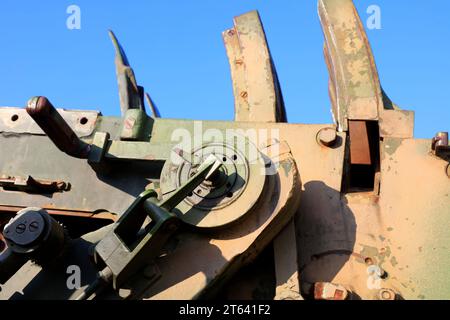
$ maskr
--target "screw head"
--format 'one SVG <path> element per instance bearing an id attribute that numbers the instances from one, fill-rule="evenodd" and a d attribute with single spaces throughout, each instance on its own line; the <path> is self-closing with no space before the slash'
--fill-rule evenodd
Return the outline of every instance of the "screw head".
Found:
<path id="1" fill-rule="evenodd" d="M 323 128 L 325 129 L 321 129 L 318 134 L 318 140 L 320 143 L 321 144 L 328 147 L 331 147 L 336 143 L 337 139 L 337 134 L 336 129 L 332 128 Z"/>
<path id="2" fill-rule="evenodd" d="M 36 232 L 39 228 L 39 223 L 36 221 L 34 221 L 30 223 L 29 226 L 29 231 L 32 232 Z"/>
<path id="3" fill-rule="evenodd" d="M 15 231 L 17 232 L 15 233 L 22 234 L 24 233 L 26 229 L 26 225 L 22 223 L 18 225 L 17 224 Z"/>

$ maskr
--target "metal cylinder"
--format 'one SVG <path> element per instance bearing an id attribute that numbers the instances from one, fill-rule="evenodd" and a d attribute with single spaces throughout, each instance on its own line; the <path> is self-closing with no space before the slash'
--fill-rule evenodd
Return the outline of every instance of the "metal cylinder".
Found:
<path id="1" fill-rule="evenodd" d="M 86 159 L 90 150 L 90 145 L 87 144 L 79 139 L 75 133 L 55 108 L 46 97 L 35 97 L 29 100 L 26 110 L 27 112 L 52 141 L 60 150 L 73 157 Z"/>
<path id="2" fill-rule="evenodd" d="M 432 149 L 435 150 L 439 147 L 444 147 L 449 145 L 448 132 L 440 132 L 436 134 L 432 141 Z"/>

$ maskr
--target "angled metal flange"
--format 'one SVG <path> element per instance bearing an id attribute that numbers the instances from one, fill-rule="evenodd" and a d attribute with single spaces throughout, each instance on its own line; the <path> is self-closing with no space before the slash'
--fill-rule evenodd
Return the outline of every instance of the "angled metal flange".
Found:
<path id="1" fill-rule="evenodd" d="M 330 75 L 330 90 L 334 117 L 340 130 L 347 131 L 347 120 L 378 120 L 379 110 L 383 108 L 382 93 L 378 75 L 369 43 L 365 32 L 352 0 L 319 0 L 318 5 L 319 15 L 325 38 L 325 56 Z"/>
<path id="2" fill-rule="evenodd" d="M 377 69 L 370 44 L 360 18 L 352 0 L 318 0 L 318 7 L 319 15 L 325 38 L 324 54 L 330 77 L 329 82 L 329 90 L 333 116 L 335 123 L 340 131 L 348 131 L 348 121 L 356 120 L 371 121 L 379 121 L 380 127 L 380 135 L 402 138 L 409 138 L 413 136 L 414 112 L 400 110 L 388 97 L 381 86 Z"/>
<path id="3" fill-rule="evenodd" d="M 280 87 L 274 64 L 268 46 L 264 30 L 259 15 L 257 11 L 253 11 L 234 18 L 234 27 L 223 32 L 223 37 L 230 65 L 235 99 L 235 121 L 283 122 L 287 121 L 285 109 Z"/>
<path id="4" fill-rule="evenodd" d="M 115 58 L 116 72 L 119 89 L 120 103 L 122 116 L 126 114 L 127 110 L 134 109 L 144 110 L 144 91 L 142 87 L 138 86 L 133 69 L 131 68 L 127 57 L 123 48 L 120 44 L 117 38 L 113 32 L 109 30 L 109 34 L 115 49 Z"/>

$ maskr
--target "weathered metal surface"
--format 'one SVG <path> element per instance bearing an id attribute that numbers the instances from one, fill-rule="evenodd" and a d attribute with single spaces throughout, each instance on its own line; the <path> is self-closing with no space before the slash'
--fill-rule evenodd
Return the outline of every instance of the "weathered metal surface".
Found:
<path id="1" fill-rule="evenodd" d="M 429 155 L 429 141 L 408 139 L 402 140 L 392 138 L 384 142 L 382 153 L 384 158 L 382 164 L 382 182 L 380 198 L 380 206 L 385 218 L 381 225 L 386 236 L 381 247 L 385 247 L 390 253 L 382 266 L 390 274 L 389 278 L 393 285 L 393 289 L 407 299 L 450 299 L 450 271 L 448 267 L 450 260 L 448 245 L 450 238 L 447 227 L 450 222 L 450 182 L 444 171 L 448 162 Z"/>
<path id="2" fill-rule="evenodd" d="M 63 153 L 56 148 L 46 136 L 12 136 L 2 139 L 2 147 L 13 152 L 1 154 L 0 171 L 6 173 L 10 176 L 25 176 L 30 175 L 37 179 L 56 181 L 58 180 L 70 182 L 71 188 L 69 192 L 56 193 L 51 196 L 13 191 L 0 191 L 0 201 L 1 205 L 25 207 L 34 205 L 47 209 L 94 212 L 98 210 L 102 210 L 116 213 L 122 212 L 147 185 L 151 177 L 156 175 L 152 174 L 151 169 L 136 164 L 111 174 L 97 174 L 88 164 L 86 160 L 73 158 Z M 48 158 L 48 154 L 52 154 L 52 158 Z"/>
<path id="3" fill-rule="evenodd" d="M 129 109 L 136 109 L 144 111 L 144 92 L 143 88 L 138 86 L 133 69 L 132 69 L 124 51 L 118 40 L 113 32 L 109 30 L 109 34 L 115 50 L 115 57 L 116 73 L 119 91 L 120 105 L 122 115 L 125 115 Z"/>
<path id="4" fill-rule="evenodd" d="M 325 57 L 330 73 L 329 91 L 336 128 L 329 125 L 306 125 L 278 123 L 286 120 L 281 92 L 260 19 L 256 12 L 236 17 L 234 27 L 223 34 L 231 67 L 237 122 L 170 120 L 156 117 L 127 123 L 128 118 L 101 117 L 95 112 L 59 111 L 78 137 L 91 147 L 88 159 L 76 159 L 60 152 L 21 109 L 0 108 L 0 145 L 5 152 L 0 155 L 0 173 L 16 177 L 32 176 L 35 180 L 71 182 L 70 190 L 47 195 L 0 189 L 0 225 L 18 210 L 31 206 L 47 207 L 50 214 L 115 220 L 144 189 L 156 189 L 166 195 L 176 189 L 196 171 L 175 167 L 177 172 L 167 171 L 174 155 L 186 160 L 206 143 L 218 143 L 210 137 L 226 137 L 230 130 L 248 138 L 264 155 L 266 171 L 276 168 L 276 174 L 259 177 L 260 184 L 251 184 L 247 173 L 254 177 L 256 172 L 235 166 L 239 156 L 231 158 L 229 170 L 246 181 L 226 199 L 221 198 L 231 190 L 224 179 L 218 203 L 202 195 L 206 191 L 214 193 L 210 181 L 186 199 L 191 207 L 208 207 L 199 221 L 232 205 L 235 219 L 219 218 L 208 225 L 224 228 L 199 231 L 191 226 L 170 240 L 160 257 L 117 292 L 108 294 L 102 298 L 187 299 L 215 296 L 227 281 L 236 291 L 254 292 L 249 286 L 258 286 L 250 267 L 245 283 L 241 285 L 231 278 L 238 269 L 252 261 L 268 244 L 273 244 L 275 265 L 275 298 L 280 300 L 310 298 L 331 299 L 450 299 L 450 259 L 448 226 L 450 222 L 450 168 L 446 135 L 443 131 L 432 140 L 413 140 L 414 112 L 400 110 L 382 90 L 367 37 L 351 0 L 319 0 L 319 12 L 325 36 Z M 66 289 L 65 266 L 79 264 L 83 271 L 82 287 L 86 288 L 95 278 L 96 270 L 87 258 L 91 246 L 105 237 L 111 227 L 106 227 L 73 241 L 73 250 L 62 264 L 60 272 L 43 270 L 32 264 L 26 264 L 0 293 L 0 298 L 19 297 L 22 290 L 26 298 L 69 299 L 79 293 Z M 116 52 L 122 111 L 143 115 L 143 89 L 138 86 L 121 47 L 113 36 Z M 363 190 L 346 188 L 351 164 L 373 165 L 375 187 Z M 161 169 L 164 177 L 175 183 L 168 190 L 161 176 Z M 375 125 L 375 130 L 367 130 L 368 119 Z M 191 148 L 180 148 L 181 141 Z"/>
<path id="5" fill-rule="evenodd" d="M 109 160 L 130 160 L 153 161 L 164 161 L 170 158 L 172 144 L 169 141 L 165 144 L 161 144 L 153 143 L 151 144 L 143 142 L 130 142 L 114 141 L 110 141 L 105 152 L 105 158 Z"/>
<path id="6" fill-rule="evenodd" d="M 69 155 L 74 157 L 83 159 L 87 158 L 88 154 L 90 150 L 90 146 L 80 139 L 49 101 L 46 97 L 34 97 L 28 101 L 26 109 L 27 112 L 58 148 Z"/>
<path id="7" fill-rule="evenodd" d="M 3 135 L 12 134 L 22 134 L 45 135 L 41 128 L 31 119 L 26 110 L 22 108 L 7 107 L 2 107 L 0 110 L 0 131 Z M 79 111 L 73 110 L 57 109 L 58 112 L 80 138 L 87 137 L 93 133 L 100 113 L 97 111 Z"/>
<path id="8" fill-rule="evenodd" d="M 445 172 L 447 162 L 434 157 L 430 153 L 429 141 L 409 139 L 385 138 L 382 148 L 381 190 L 379 197 L 367 192 L 334 198 L 336 217 L 331 216 L 323 203 L 316 208 L 310 208 L 322 213 L 324 221 L 317 220 L 309 225 L 318 238 L 312 242 L 299 241 L 299 249 L 303 271 L 301 277 L 304 287 L 309 283 L 322 282 L 332 282 L 342 284 L 363 299 L 376 299 L 379 289 L 384 288 L 394 290 L 403 299 L 446 299 L 450 298 L 448 266 L 450 257 L 447 245 L 450 239 L 446 227 L 449 223 L 450 215 L 450 184 Z"/>
<path id="9" fill-rule="evenodd" d="M 299 271 L 297 260 L 297 251 L 296 240 L 295 225 L 292 220 L 280 233 L 275 239 L 273 244 L 275 268 L 276 280 L 276 290 L 274 298 L 276 300 L 301 300 L 303 299 L 300 292 Z"/>
<path id="10" fill-rule="evenodd" d="M 257 255 L 289 221 L 294 213 L 300 199 L 299 191 L 300 183 L 298 174 L 292 154 L 277 154 L 276 164 L 280 164 L 277 175 L 268 176 L 270 184 L 266 190 L 266 194 L 243 222 L 216 234 L 210 239 L 199 236 L 188 238 L 180 237 L 178 244 L 172 253 L 166 257 L 160 259 L 157 263 L 161 269 L 167 270 L 167 265 L 176 265 L 184 261 L 191 261 L 192 265 L 186 266 L 180 275 L 180 270 L 172 269 L 173 271 L 163 274 L 162 279 L 149 289 L 144 296 L 154 299 L 166 299 L 170 298 L 189 299 L 207 295 L 219 289 L 222 282 L 239 268 L 255 259 Z M 169 285 L 177 278 L 177 286 Z M 216 276 L 227 270 L 220 278 Z M 195 261 L 191 260 L 195 256 Z"/>
<path id="11" fill-rule="evenodd" d="M 148 132 L 148 128 L 147 121 L 151 121 L 143 110 L 139 109 L 130 109 L 125 112 L 123 122 L 120 139 L 126 141 L 145 141 L 149 139 Z"/>
<path id="12" fill-rule="evenodd" d="M 272 152 L 273 159 L 278 169 L 277 175 L 270 175 L 270 182 L 265 190 L 266 194 L 248 216 L 243 223 L 211 234 L 198 233 L 187 230 L 177 236 L 167 247 L 167 253 L 155 261 L 158 269 L 166 271 L 145 291 L 138 294 L 141 298 L 160 299 L 164 298 L 177 299 L 189 299 L 209 294 L 213 291 L 218 289 L 219 284 L 244 265 L 252 261 L 257 255 L 290 220 L 298 205 L 300 183 L 294 159 L 290 153 L 278 153 Z M 109 227 L 85 237 L 86 241 L 99 241 L 109 229 Z M 23 290 L 31 297 L 39 297 L 32 283 L 26 284 L 22 282 L 22 286 L 27 287 Z M 1 298 L 15 293 L 6 285 L 0 294 Z M 78 292 L 69 292 L 65 288 L 63 296 L 76 296 Z M 62 289 L 59 283 L 53 282 L 49 285 L 59 287 L 54 293 Z M 43 281 L 46 277 L 45 272 L 35 281 Z M 182 264 L 182 269 L 168 267 Z M 84 255 L 80 253 L 75 259 L 83 259 Z M 28 266 L 29 272 L 35 274 L 32 270 L 35 266 Z M 46 292 L 46 298 L 52 297 L 52 292 Z M 140 277 L 138 282 L 143 283 L 145 278 Z M 53 294 L 54 299 L 62 296 Z M 133 293 L 133 283 L 130 288 Z"/>
<path id="13" fill-rule="evenodd" d="M 380 110 L 384 109 L 381 88 L 378 75 L 366 34 L 352 0 L 319 0 L 319 15 L 325 37 L 326 49 L 326 59 L 330 75 L 331 98 L 333 105 L 334 117 L 340 130 L 347 131 L 347 120 L 378 120 Z"/>
<path id="14" fill-rule="evenodd" d="M 145 97 L 148 105 L 152 113 L 152 117 L 155 118 L 160 118 L 161 116 L 159 111 L 152 99 L 148 93 L 145 93 Z"/>
<path id="15" fill-rule="evenodd" d="M 20 177 L 0 176 L 0 186 L 5 190 L 18 191 L 22 191 L 30 193 L 51 193 L 69 191 L 70 189 L 70 183 L 62 181 L 55 181 L 37 180 L 30 176 L 24 177 Z"/>
<path id="16" fill-rule="evenodd" d="M 244 145 L 239 147 L 233 144 L 221 143 L 207 144 L 193 151 L 191 158 L 188 149 L 182 153 L 190 159 L 204 159 L 209 155 L 213 155 L 223 160 L 222 169 L 218 172 L 223 178 L 219 177 L 218 185 L 214 185 L 210 182 L 201 184 L 194 192 L 178 205 L 174 212 L 185 222 L 199 228 L 217 228 L 238 222 L 258 202 L 266 183 L 266 176 L 261 173 L 265 171 L 264 161 L 255 146 L 246 139 Z M 175 165 L 170 159 L 163 168 L 160 179 L 162 198 L 164 199 L 169 197 L 174 193 L 178 192 L 179 187 L 185 183 L 196 171 L 199 163 L 194 161 L 190 162 L 185 160 Z M 250 159 L 251 154 L 254 158 Z"/>
<path id="17" fill-rule="evenodd" d="M 403 111 L 390 100 L 381 87 L 377 68 L 367 36 L 360 18 L 352 0 L 320 0 L 318 6 L 321 23 L 325 38 L 324 53 L 325 61 L 329 71 L 329 92 L 332 108 L 333 118 L 340 131 L 348 131 L 348 120 L 379 120 L 381 136 L 388 136 L 402 138 L 413 138 L 414 113 L 410 111 Z"/>
<path id="18" fill-rule="evenodd" d="M 16 216 L 8 222 L 3 231 L 4 236 L 7 247 L 5 251 L 0 254 L 0 284 L 4 285 L 29 259 L 42 266 L 47 265 L 57 260 L 62 254 L 67 241 L 67 234 L 62 226 L 44 210 L 40 208 L 27 208 L 18 212 Z"/>
<path id="19" fill-rule="evenodd" d="M 379 301 L 380 300 L 396 300 L 397 296 L 397 295 L 394 290 L 390 289 L 381 289 L 378 294 Z"/>
<path id="20" fill-rule="evenodd" d="M 112 170 L 121 163 L 111 165 L 112 172 L 98 173 L 84 160 L 73 158 L 59 151 L 46 136 L 25 135 L 20 137 L 14 136 L 2 137 L 2 147 L 13 152 L 1 154 L 0 172 L 4 172 L 11 176 L 19 176 L 30 175 L 38 179 L 67 181 L 71 183 L 71 192 L 54 194 L 52 198 L 40 195 L 34 195 L 16 192 L 0 192 L 0 204 L 20 207 L 33 205 L 49 209 L 57 208 L 63 210 L 94 212 L 100 210 L 116 213 L 123 212 L 140 192 L 153 180 L 159 179 L 159 169 L 145 164 L 134 163 L 130 166 L 121 166 L 121 170 Z M 328 126 L 314 125 L 276 124 L 268 125 L 264 123 L 241 123 L 206 121 L 197 122 L 193 121 L 179 120 L 156 119 L 153 125 L 151 144 L 147 144 L 143 142 L 127 142 L 113 141 L 104 157 L 112 160 L 120 157 L 132 160 L 146 159 L 163 161 L 169 157 L 172 148 L 176 145 L 178 141 L 172 141 L 173 128 L 184 129 L 193 134 L 196 127 L 202 130 L 195 134 L 201 136 L 212 129 L 222 129 L 224 133 L 228 129 L 239 131 L 261 132 L 270 137 L 271 130 L 279 129 L 279 138 L 288 141 L 290 145 L 304 150 L 303 157 L 315 156 L 307 151 L 310 144 L 295 138 L 299 134 L 312 135 L 311 144 L 315 144 L 313 149 L 322 150 L 316 143 L 315 136 L 320 129 Z M 103 118 L 100 131 L 105 131 L 107 127 L 111 137 L 117 136 L 120 125 L 116 118 Z M 47 154 L 52 154 L 51 160 L 40 161 L 34 159 L 47 159 Z"/>
<path id="21" fill-rule="evenodd" d="M 329 283 L 320 282 L 314 284 L 314 299 L 319 300 L 344 300 L 347 298 L 348 294 L 347 290 L 342 286 L 340 285 Z"/>
<path id="22" fill-rule="evenodd" d="M 259 15 L 257 11 L 253 11 L 234 18 L 234 28 L 227 30 L 223 33 L 224 42 L 226 47 L 230 65 L 235 99 L 235 121 L 286 122 L 286 115 L 280 87 L 262 24 Z"/>
<path id="23" fill-rule="evenodd" d="M 450 147 L 449 143 L 448 132 L 439 132 L 434 138 L 433 136 L 431 148 L 434 154 L 442 159 L 450 161 Z"/>
<path id="24" fill-rule="evenodd" d="M 117 220 L 117 215 L 105 211 L 95 212 L 70 211 L 50 209 L 45 210 L 50 214 L 56 216 L 64 216 L 84 218 L 97 219 L 101 219 L 113 221 Z M 3 206 L 3 204 L 0 208 L 0 217 L 6 217 L 6 220 L 10 216 L 15 214 L 25 208 L 23 207 Z M 1 226 L 0 229 L 1 231 Z"/>
<path id="25" fill-rule="evenodd" d="M 380 135 L 382 137 L 409 138 L 413 138 L 414 134 L 414 127 L 415 115 L 413 111 L 395 110 L 383 110 L 379 119 Z"/>
<path id="26" fill-rule="evenodd" d="M 369 134 L 366 121 L 358 121 L 352 120 L 348 121 L 349 127 L 350 151 L 350 160 L 351 164 L 368 165 L 372 164 L 370 148 L 369 141 Z"/>
<path id="27" fill-rule="evenodd" d="M 327 147 L 333 147 L 336 143 L 338 138 L 336 130 L 336 128 L 325 128 L 321 130 L 320 130 L 317 137 L 319 143 Z"/>

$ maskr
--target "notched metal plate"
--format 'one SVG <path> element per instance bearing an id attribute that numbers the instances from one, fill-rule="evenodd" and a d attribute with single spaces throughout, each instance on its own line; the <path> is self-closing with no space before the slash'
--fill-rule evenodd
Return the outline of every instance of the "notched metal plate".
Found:
<path id="1" fill-rule="evenodd" d="M 30 134 L 37 135 L 46 135 L 23 108 L 7 107 L 2 107 L 0 110 L 0 133 Z M 79 137 L 83 137 L 90 136 L 93 132 L 100 112 L 96 111 L 73 110 L 69 111 L 62 109 L 57 109 L 60 114 Z"/>

